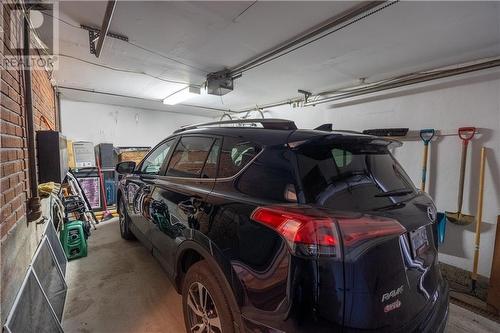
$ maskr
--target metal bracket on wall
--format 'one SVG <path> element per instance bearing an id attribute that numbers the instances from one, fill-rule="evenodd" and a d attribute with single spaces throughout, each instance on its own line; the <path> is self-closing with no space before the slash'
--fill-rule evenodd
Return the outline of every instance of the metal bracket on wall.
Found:
<path id="1" fill-rule="evenodd" d="M 95 55 L 96 53 L 96 43 L 98 40 L 101 32 L 99 28 L 92 27 L 84 25 L 81 25 L 81 28 L 88 31 L 89 35 L 89 48 L 90 53 Z M 129 41 L 129 38 L 126 36 L 110 32 L 109 32 L 105 35 L 108 37 L 118 39 L 127 42 Z"/>
<path id="2" fill-rule="evenodd" d="M 305 95 L 304 96 L 304 102 L 307 103 L 309 98 L 310 96 L 311 98 L 312 94 L 311 92 L 300 89 L 299 88 L 298 93 Z"/>
<path id="3" fill-rule="evenodd" d="M 420 136 L 420 130 L 409 130 L 405 136 L 391 137 L 389 136 L 386 138 L 390 138 L 395 139 L 401 141 L 420 141 L 422 140 Z M 433 142 L 435 140 L 436 140 L 441 137 L 458 136 L 458 134 L 457 129 L 436 129 Z M 476 127 L 476 128 L 475 134 L 478 135 L 486 133 L 486 129 L 484 129 Z"/>

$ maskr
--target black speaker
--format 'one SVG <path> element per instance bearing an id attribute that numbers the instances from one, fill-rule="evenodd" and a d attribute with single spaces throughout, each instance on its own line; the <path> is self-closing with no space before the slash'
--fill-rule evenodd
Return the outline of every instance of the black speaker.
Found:
<path id="1" fill-rule="evenodd" d="M 114 149 L 113 144 L 109 143 L 102 143 L 95 146 L 95 151 L 96 155 L 99 159 L 101 164 L 101 168 L 106 169 L 112 168 L 114 169 L 116 165 L 117 161 L 117 155 Z"/>
<path id="2" fill-rule="evenodd" d="M 68 170 L 68 159 L 66 138 L 57 131 L 37 131 L 36 134 L 39 183 L 52 182 L 61 183 L 64 179 Z"/>

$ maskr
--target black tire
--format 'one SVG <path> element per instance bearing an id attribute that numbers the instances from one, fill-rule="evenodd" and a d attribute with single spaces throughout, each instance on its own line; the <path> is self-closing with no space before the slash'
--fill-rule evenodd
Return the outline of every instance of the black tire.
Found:
<path id="1" fill-rule="evenodd" d="M 133 240 L 136 238 L 133 234 L 130 229 L 130 219 L 128 215 L 125 203 L 123 197 L 118 201 L 119 224 L 121 237 L 126 240 Z"/>
<path id="2" fill-rule="evenodd" d="M 202 260 L 192 265 L 189 269 L 183 281 L 182 296 L 182 300 L 186 332 L 227 333 L 234 333 L 233 314 L 222 284 L 212 270 L 206 261 Z M 199 306 L 202 299 L 206 300 L 204 308 Z M 200 298 L 200 293 L 205 296 Z M 204 294 L 203 290 L 208 292 Z"/>

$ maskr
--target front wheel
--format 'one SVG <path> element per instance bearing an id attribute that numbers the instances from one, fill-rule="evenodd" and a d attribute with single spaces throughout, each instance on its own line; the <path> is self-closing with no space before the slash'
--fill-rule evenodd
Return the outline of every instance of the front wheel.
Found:
<path id="1" fill-rule="evenodd" d="M 196 333 L 234 333 L 233 316 L 230 306 L 221 284 L 216 276 L 211 272 L 212 270 L 206 261 L 202 260 L 190 267 L 185 277 L 182 292 L 182 300 L 185 324 L 187 332 Z"/>
<path id="2" fill-rule="evenodd" d="M 131 240 L 136 239 L 130 230 L 130 219 L 127 212 L 123 197 L 119 199 L 118 205 L 119 221 L 120 231 L 121 237 L 126 240 Z"/>

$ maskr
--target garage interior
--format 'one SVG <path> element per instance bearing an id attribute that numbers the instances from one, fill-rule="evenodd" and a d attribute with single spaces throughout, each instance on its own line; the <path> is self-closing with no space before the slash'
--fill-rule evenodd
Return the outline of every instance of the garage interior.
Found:
<path id="1" fill-rule="evenodd" d="M 182 298 L 150 252 L 138 242 L 121 239 L 117 206 L 118 172 L 114 169 L 118 162 L 133 160 L 139 163 L 149 150 L 179 129 L 196 124 L 222 122 L 244 126 L 265 119 L 286 119 L 294 122 L 299 129 L 343 130 L 369 133 L 402 141 L 402 146 L 391 151 L 418 189 L 424 176 L 425 192 L 434 200 L 437 210 L 439 268 L 450 289 L 450 308 L 445 332 L 499 332 L 500 324 L 500 188 L 500 1 L 191 1 L 64 1 L 8 0 L 2 2 L 1 139 L 0 184 L 1 294 L 0 319 L 5 332 L 185 332 Z M 67 237 L 75 225 L 64 227 L 63 214 L 70 214 L 69 206 L 54 208 L 67 187 L 88 210 L 83 214 L 90 222 L 90 235 L 77 255 L 68 250 Z M 472 217 L 466 225 L 447 221 L 445 212 L 456 212 L 461 187 L 464 195 L 458 210 Z M 473 133 L 464 156 L 458 128 L 468 128 Z M 433 138 L 424 140 L 427 129 L 432 129 Z M 461 185 L 461 163 L 466 159 Z"/>

